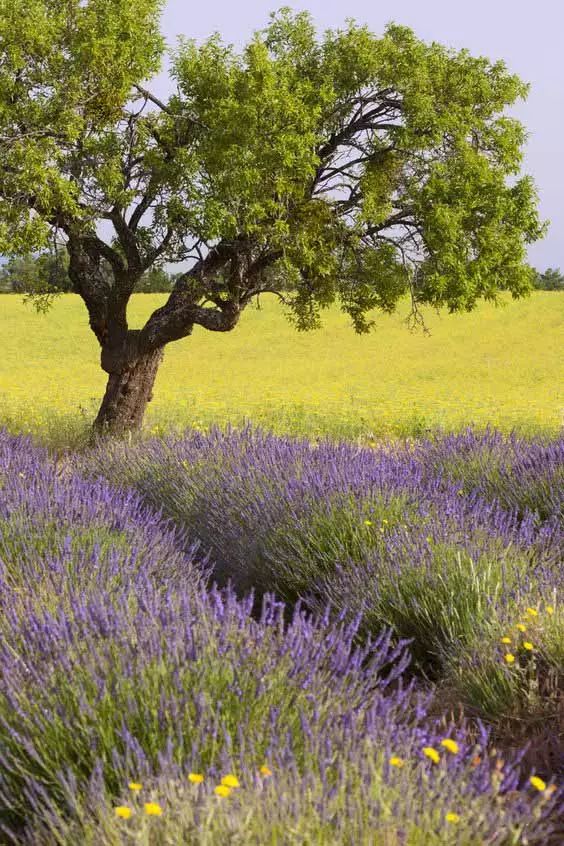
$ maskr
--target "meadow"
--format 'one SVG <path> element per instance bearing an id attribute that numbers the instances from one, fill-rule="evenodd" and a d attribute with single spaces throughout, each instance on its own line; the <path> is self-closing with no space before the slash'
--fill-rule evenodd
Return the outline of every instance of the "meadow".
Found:
<path id="1" fill-rule="evenodd" d="M 201 333 L 168 348 L 144 434 L 137 439 L 86 446 L 84 436 L 104 382 L 79 299 L 62 297 L 48 316 L 37 315 L 13 296 L 2 296 L 2 414 L 0 420 L 0 843 L 34 846 L 225 846 L 558 846 L 564 836 L 564 573 L 564 441 L 561 430 L 561 294 L 537 293 L 527 301 L 456 316 L 428 315 L 431 336 L 411 335 L 398 317 L 379 319 L 375 334 L 358 338 L 334 310 L 321 333 L 297 336 L 272 301 L 246 314 L 241 327 L 225 337 Z M 163 298 L 147 295 L 133 298 L 132 321 L 139 321 Z"/>
<path id="2" fill-rule="evenodd" d="M 408 311 L 406 302 L 394 316 L 376 315 L 376 330 L 362 337 L 352 331 L 348 319 L 334 308 L 323 313 L 324 329 L 302 334 L 289 325 L 276 298 L 263 297 L 261 311 L 249 307 L 233 333 L 211 333 L 196 326 L 192 336 L 168 346 L 147 417 L 147 426 L 156 431 L 250 421 L 280 433 L 365 439 L 423 434 L 430 429 L 456 430 L 471 425 L 556 434 L 564 421 L 562 330 L 564 323 L 564 298 L 557 292 L 535 292 L 525 301 L 503 300 L 500 307 L 481 303 L 474 313 L 451 315 L 426 310 L 425 319 L 431 335 L 408 331 L 404 322 Z M 87 422 L 94 417 L 105 387 L 105 374 L 99 369 L 99 352 L 80 298 L 70 295 L 61 295 L 48 316 L 39 315 L 16 295 L 1 295 L 0 422 L 12 430 L 33 432 L 78 442 Z M 134 295 L 130 307 L 130 324 L 135 329 L 164 301 L 164 295 Z"/>

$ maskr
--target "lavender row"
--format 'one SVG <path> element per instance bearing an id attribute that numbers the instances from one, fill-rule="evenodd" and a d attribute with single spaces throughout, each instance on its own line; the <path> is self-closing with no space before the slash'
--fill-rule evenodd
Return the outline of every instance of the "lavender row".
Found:
<path id="1" fill-rule="evenodd" d="M 548 492 L 537 510 L 510 507 L 474 484 L 464 487 L 453 467 L 454 454 L 470 466 L 477 456 L 491 450 L 490 439 L 502 453 L 502 436 L 468 434 L 458 439 L 376 451 L 326 443 L 313 447 L 305 441 L 287 440 L 250 429 L 225 435 L 218 431 L 165 442 L 155 441 L 135 449 L 119 446 L 91 455 L 86 469 L 137 490 L 147 502 L 162 509 L 175 524 L 199 539 L 211 553 L 219 582 L 231 581 L 240 590 L 276 591 L 283 599 L 311 598 L 318 606 L 342 596 L 342 609 L 350 608 L 353 590 L 345 589 L 348 581 L 366 585 L 364 611 L 380 605 L 382 590 L 402 576 L 430 581 L 471 578 L 477 569 L 492 571 L 487 594 L 499 594 L 495 603 L 500 609 L 553 594 L 562 588 L 562 561 L 564 557 L 564 531 L 558 503 L 562 495 L 557 482 L 563 471 L 563 444 L 523 446 L 523 456 L 504 469 L 508 479 L 525 466 L 524 488 L 529 484 L 540 498 L 544 489 Z"/>
<path id="2" fill-rule="evenodd" d="M 63 472 L 43 449 L 35 447 L 28 438 L 15 438 L 0 431 L 0 577 L 14 592 L 34 584 L 36 595 L 43 591 L 46 597 L 63 597 L 70 589 L 94 592 L 113 586 L 117 587 L 138 575 L 154 577 L 160 584 L 199 585 L 207 570 L 206 557 L 184 534 L 153 507 L 148 507 L 134 490 L 121 491 L 102 480 L 88 481 L 70 472 Z M 7 605 L 9 593 L 1 593 L 0 607 Z"/>
<path id="3" fill-rule="evenodd" d="M 361 648 L 355 646 L 357 626 L 314 622 L 298 609 L 287 626 L 281 604 L 265 599 L 259 621 L 251 618 L 251 599 L 243 603 L 228 592 L 194 593 L 157 590 L 149 581 L 128 591 L 85 598 L 78 596 L 54 612 L 37 611 L 31 596 L 27 608 L 3 616 L 0 652 L 0 820 L 5 836 L 14 842 L 61 843 L 86 842 L 84 832 L 90 828 L 93 843 L 134 842 L 143 805 L 125 828 L 115 809 L 136 810 L 130 787 L 144 786 L 146 801 L 165 818 L 165 829 L 156 827 L 153 842 L 170 842 L 171 831 L 183 842 L 197 842 L 198 826 L 217 826 L 216 816 L 241 836 L 251 811 L 255 824 L 272 825 L 284 813 L 286 822 L 333 834 L 333 842 L 347 842 L 343 825 L 347 793 L 350 818 L 361 843 L 386 830 L 417 832 L 421 843 L 460 831 L 475 842 L 546 842 L 562 798 L 552 784 L 520 771 L 519 762 L 490 756 L 485 732 L 476 738 L 463 727 L 429 715 L 429 699 L 401 680 L 408 660 L 404 644 L 393 642 L 388 632 Z M 231 806 L 215 811 L 214 788 L 230 772 L 243 789 Z M 259 775 L 264 764 L 277 780 L 277 789 L 264 795 Z M 203 774 L 206 784 L 197 795 L 187 793 L 191 773 Z"/>

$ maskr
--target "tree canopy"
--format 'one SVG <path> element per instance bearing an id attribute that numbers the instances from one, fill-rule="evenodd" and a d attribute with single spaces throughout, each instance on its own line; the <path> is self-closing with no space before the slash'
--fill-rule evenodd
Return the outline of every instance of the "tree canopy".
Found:
<path id="1" fill-rule="evenodd" d="M 164 102 L 151 93 L 147 81 L 158 70 L 164 47 L 159 31 L 160 0 L 0 0 L 0 251 L 16 254 L 43 248 L 54 234 L 65 239 L 73 288 L 82 296 L 102 352 L 102 366 L 111 377 L 98 423 L 119 429 L 139 424 L 143 412 L 124 411 L 127 394 L 148 398 L 164 345 L 190 334 L 195 323 L 213 331 L 231 331 L 251 298 L 266 291 L 278 294 L 299 329 L 318 326 L 320 310 L 337 300 L 358 331 L 368 331 L 373 308 L 391 312 L 402 295 L 410 292 L 414 316 L 422 305 L 446 306 L 452 311 L 472 309 L 480 297 L 494 299 L 501 289 L 520 297 L 531 289 L 536 274 L 526 261 L 526 245 L 543 235 L 532 179 L 520 174 L 525 130 L 503 110 L 527 94 L 527 87 L 501 63 L 420 41 L 406 26 L 389 25 L 380 37 L 353 23 L 318 37 L 309 15 L 282 8 L 240 53 L 215 35 L 201 44 L 182 38 L 172 56 L 171 74 L 177 90 Z M 179 275 L 170 296 L 138 332 L 127 329 L 127 302 L 147 270 L 161 263 L 191 262 L 189 269 Z M 144 386 L 135 388 L 134 370 L 152 371 Z"/>

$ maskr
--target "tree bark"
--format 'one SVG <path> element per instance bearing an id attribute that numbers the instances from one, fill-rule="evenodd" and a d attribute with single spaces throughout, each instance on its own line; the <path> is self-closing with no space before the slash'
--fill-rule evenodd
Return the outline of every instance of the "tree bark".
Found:
<path id="1" fill-rule="evenodd" d="M 163 358 L 164 347 L 148 353 L 140 353 L 134 357 L 125 354 L 120 358 L 114 356 L 104 397 L 94 424 L 94 433 L 116 436 L 123 436 L 129 432 L 140 429 L 148 402 L 152 400 L 152 392 L 158 368 Z M 101 357 L 104 363 L 104 352 Z"/>

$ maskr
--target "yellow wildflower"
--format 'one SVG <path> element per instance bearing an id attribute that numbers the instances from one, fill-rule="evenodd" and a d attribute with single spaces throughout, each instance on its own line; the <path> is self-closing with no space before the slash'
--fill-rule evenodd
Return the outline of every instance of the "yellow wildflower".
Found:
<path id="1" fill-rule="evenodd" d="M 229 797 L 233 789 L 225 785 L 221 784 L 214 788 L 214 793 L 221 797 Z"/>
<path id="2" fill-rule="evenodd" d="M 460 817 L 457 813 L 453 812 L 447 812 L 445 816 L 445 820 L 448 822 L 456 824 L 460 821 Z"/>
<path id="3" fill-rule="evenodd" d="M 221 785 L 231 788 L 239 788 L 240 784 L 236 776 L 232 774 L 228 774 L 221 779 Z"/>
<path id="4" fill-rule="evenodd" d="M 142 788 L 142 783 L 131 782 L 127 785 L 131 791 L 136 792 L 140 791 Z"/>
<path id="5" fill-rule="evenodd" d="M 265 764 L 260 767 L 260 772 L 263 776 L 268 777 L 272 775 L 272 772 L 269 767 Z"/>
<path id="6" fill-rule="evenodd" d="M 513 664 L 515 660 L 515 656 L 514 655 L 510 653 L 506 653 L 504 657 L 504 660 L 509 664 Z"/>
<path id="7" fill-rule="evenodd" d="M 501 643 L 506 644 L 511 644 L 511 638 L 505 636 L 501 638 Z"/>
<path id="8" fill-rule="evenodd" d="M 531 607 L 526 608 L 526 612 L 529 616 L 534 617 L 538 616 L 538 611 L 535 609 Z"/>
<path id="9" fill-rule="evenodd" d="M 118 806 L 114 808 L 115 814 L 118 818 L 127 819 L 131 818 L 132 813 L 132 809 L 127 806 Z"/>
<path id="10" fill-rule="evenodd" d="M 389 760 L 389 764 L 392 766 L 400 768 L 404 766 L 404 760 L 400 757 L 396 756 L 392 756 Z"/>
<path id="11" fill-rule="evenodd" d="M 441 745 L 447 749 L 451 754 L 457 754 L 459 751 L 459 747 L 457 742 L 449 738 L 446 738 L 441 741 Z"/>
<path id="12" fill-rule="evenodd" d="M 372 525 L 372 521 L 368 519 L 364 521 L 364 523 L 366 526 L 370 526 Z"/>
<path id="13" fill-rule="evenodd" d="M 423 747 L 423 754 L 435 763 L 438 763 L 440 759 L 440 755 L 434 748 L 430 747 Z"/>
<path id="14" fill-rule="evenodd" d="M 550 615 L 552 615 L 554 612 L 554 607 L 550 605 L 547 605 L 545 611 Z"/>
<path id="15" fill-rule="evenodd" d="M 516 628 L 522 633 L 526 631 L 526 627 L 524 624 L 520 623 L 516 625 Z"/>
<path id="16" fill-rule="evenodd" d="M 161 816 L 163 812 L 161 807 L 158 803 L 150 802 L 144 804 L 144 809 L 146 814 L 150 816 Z"/>
<path id="17" fill-rule="evenodd" d="M 536 776 L 532 776 L 529 780 L 531 785 L 537 789 L 538 791 L 542 792 L 546 790 L 546 784 L 541 778 Z"/>
<path id="18" fill-rule="evenodd" d="M 203 782 L 204 778 L 203 774 L 197 773 L 192 773 L 192 772 L 188 774 L 188 778 L 190 782 L 198 784 L 202 782 Z"/>
<path id="19" fill-rule="evenodd" d="M 528 641 L 524 641 L 523 644 L 523 648 L 529 651 L 532 651 L 533 649 L 534 648 L 532 643 Z"/>

